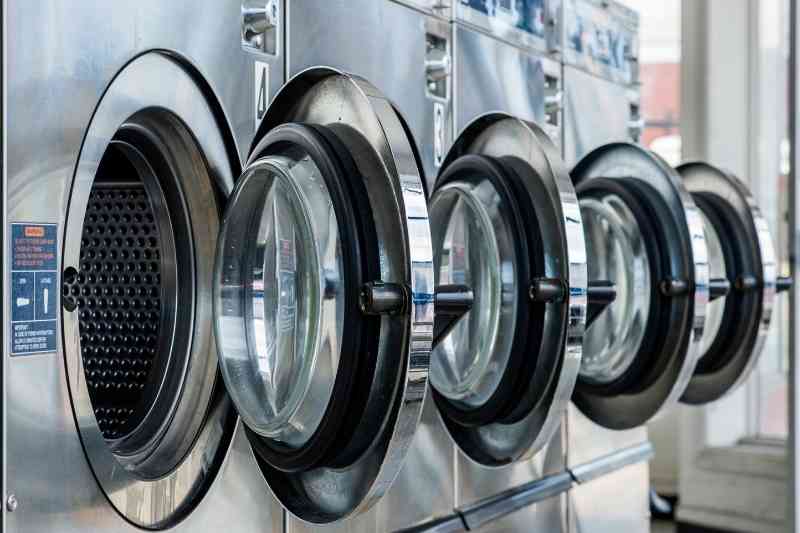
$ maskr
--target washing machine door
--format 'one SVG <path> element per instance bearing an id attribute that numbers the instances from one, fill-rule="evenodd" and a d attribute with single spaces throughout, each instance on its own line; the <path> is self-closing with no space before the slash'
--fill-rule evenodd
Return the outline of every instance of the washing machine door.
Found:
<path id="1" fill-rule="evenodd" d="M 768 226 L 749 190 L 738 178 L 726 171 L 702 162 L 683 164 L 677 169 L 700 211 L 708 245 L 708 263 L 712 279 L 721 280 L 712 286 L 711 301 L 707 307 L 705 325 L 701 339 L 697 367 L 681 399 L 685 403 L 701 404 L 716 400 L 742 382 L 747 376 L 757 360 L 767 334 L 776 292 L 790 287 L 789 279 L 777 277 L 776 258 Z"/>
<path id="2" fill-rule="evenodd" d="M 589 283 L 598 279 L 611 281 L 616 288 L 616 298 L 609 306 L 590 317 L 583 344 L 583 358 L 573 401 L 588 417 L 601 425 L 614 429 L 630 428 L 645 423 L 662 409 L 676 402 L 684 392 L 695 369 L 709 293 L 709 276 L 706 241 L 701 214 L 677 172 L 652 152 L 633 144 L 612 144 L 597 149 L 585 157 L 572 172 L 585 229 Z"/>
<path id="3" fill-rule="evenodd" d="M 586 310 L 586 261 L 581 218 L 572 184 L 553 144 L 537 126 L 507 115 L 491 114 L 477 119 L 463 131 L 444 162 L 429 201 L 436 275 L 440 284 L 467 284 L 475 296 L 472 309 L 435 347 L 431 357 L 431 390 L 444 422 L 457 445 L 469 458 L 486 466 L 500 466 L 532 455 L 550 440 L 569 401 L 580 364 L 581 339 Z"/>
<path id="4" fill-rule="evenodd" d="M 426 385 L 433 328 L 434 296 L 432 258 L 427 209 L 419 167 L 402 123 L 389 102 L 365 80 L 326 69 L 316 69 L 298 75 L 281 90 L 264 118 L 255 147 L 227 205 L 217 249 L 214 297 L 216 331 L 220 364 L 226 387 L 241 417 L 267 483 L 287 510 L 306 522 L 321 523 L 336 521 L 369 507 L 388 488 L 397 473 L 416 429 Z"/>

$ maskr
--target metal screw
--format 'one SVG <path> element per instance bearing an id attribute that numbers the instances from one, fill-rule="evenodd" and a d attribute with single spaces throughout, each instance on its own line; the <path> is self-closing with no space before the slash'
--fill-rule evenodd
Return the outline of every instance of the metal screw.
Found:
<path id="1" fill-rule="evenodd" d="M 18 505 L 18 501 L 15 495 L 13 494 L 12 494 L 8 496 L 6 503 L 6 507 L 9 512 L 13 512 L 17 509 Z"/>

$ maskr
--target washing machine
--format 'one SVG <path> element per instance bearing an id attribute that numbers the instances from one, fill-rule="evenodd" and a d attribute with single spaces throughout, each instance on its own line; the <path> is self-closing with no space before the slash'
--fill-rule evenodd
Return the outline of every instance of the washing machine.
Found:
<path id="1" fill-rule="evenodd" d="M 407 530 L 527 529 L 532 522 L 547 530 L 563 530 L 566 524 L 563 492 L 572 482 L 565 468 L 561 420 L 572 391 L 580 355 L 580 333 L 586 305 L 583 236 L 570 181 L 556 144 L 560 142 L 559 106 L 560 64 L 550 55 L 556 40 L 551 34 L 557 10 L 529 9 L 528 15 L 502 21 L 502 36 L 485 23 L 478 5 L 434 3 L 376 1 L 321 3 L 299 0 L 287 7 L 287 75 L 321 64 L 366 74 L 392 99 L 418 143 L 418 155 L 426 175 L 434 243 L 434 263 L 440 285 L 467 285 L 474 291 L 474 311 L 445 335 L 431 356 L 432 380 L 420 427 L 405 465 L 389 493 L 372 511 L 339 526 L 337 530 Z M 534 275 L 543 278 L 543 292 L 570 285 L 575 298 L 550 302 L 531 300 L 529 286 Z M 468 266 L 481 251 L 480 228 L 464 228 L 472 217 L 486 222 L 485 235 L 496 263 Z M 542 482 L 533 495 L 509 495 L 508 490 Z M 307 525 L 289 518 L 287 530 L 304 531 Z M 511 221 L 504 218 L 506 206 L 517 213 Z M 474 278 L 471 268 L 486 274 Z M 508 174 L 520 177 L 506 184 Z M 494 203 L 485 212 L 481 202 Z M 544 229 L 530 233 L 530 224 Z M 489 181 L 477 179 L 488 171 Z"/>
<path id="2" fill-rule="evenodd" d="M 408 126 L 383 92 L 364 78 L 328 67 L 306 68 L 286 79 L 288 6 L 277 0 L 68 5 L 45 2 L 3 3 L 3 434 L 3 531 L 280 531 L 307 528 L 360 516 L 383 497 L 405 462 L 422 410 L 434 334 L 454 325 L 471 303 L 469 288 L 454 284 L 435 292 L 423 168 Z M 433 323 L 436 298 L 447 302 L 446 321 Z M 417 47 L 424 64 L 425 33 Z"/>
<path id="3" fill-rule="evenodd" d="M 700 405 L 718 399 L 744 380 L 759 355 L 776 290 L 785 290 L 790 285 L 787 279 L 776 277 L 774 249 L 764 219 L 745 185 L 730 173 L 704 163 L 690 163 L 674 169 L 655 154 L 636 144 L 643 129 L 638 93 L 638 14 L 615 2 L 584 0 L 564 1 L 564 157 L 570 166 L 586 232 L 589 279 L 609 279 L 616 287 L 616 300 L 590 323 L 585 332 L 583 358 L 568 419 L 568 462 L 577 482 L 570 494 L 570 531 L 649 531 L 647 463 L 638 462 L 600 479 L 584 479 L 580 465 L 592 457 L 611 456 L 621 450 L 648 452 L 647 431 L 643 424 L 680 402 Z M 746 323 L 732 326 L 732 315 L 748 317 Z"/>
<path id="4" fill-rule="evenodd" d="M 637 143 L 643 125 L 639 112 L 638 67 L 636 60 L 638 49 L 638 14 L 614 2 L 564 0 L 563 49 L 564 106 L 563 115 L 563 152 L 566 163 L 572 168 L 592 151 L 611 142 Z M 570 531 L 649 531 L 649 478 L 647 462 L 638 462 L 607 476 L 575 487 L 569 495 Z M 625 429 L 609 429 L 594 422 L 573 403 L 567 416 L 568 464 L 576 465 L 595 457 L 606 456 L 619 450 L 649 447 L 646 428 L 639 423 Z M 614 499 L 600 496 L 614 493 Z M 666 174 L 666 165 L 659 165 Z M 669 181 L 676 177 L 670 173 Z"/>
<path id="5" fill-rule="evenodd" d="M 451 88 L 450 73 L 450 34 L 449 13 L 438 1 L 398 2 L 387 0 L 337 0 L 333 1 L 297 0 L 287 4 L 286 71 L 290 77 L 319 64 L 350 72 L 356 72 L 372 81 L 400 113 L 404 126 L 416 142 L 406 164 L 421 166 L 424 179 L 420 192 L 427 188 L 427 182 L 434 177 L 452 139 L 450 111 Z M 426 394 L 420 424 L 403 468 L 386 496 L 370 512 L 334 527 L 331 531 L 392 531 L 439 516 L 452 513 L 454 508 L 453 479 L 453 446 L 443 429 L 430 397 Z M 309 531 L 309 525 L 289 517 L 285 531 Z"/>
<path id="6" fill-rule="evenodd" d="M 453 128 L 459 135 L 432 188 L 431 210 L 437 273 L 446 280 L 473 279 L 477 307 L 433 353 L 431 371 L 432 395 L 457 450 L 455 461 L 455 501 L 458 509 L 481 508 L 485 502 L 504 503 L 497 495 L 547 479 L 564 488 L 570 486 L 565 471 L 565 442 L 560 421 L 573 385 L 580 356 L 580 327 L 585 314 L 585 260 L 580 219 L 559 153 L 561 76 L 556 39 L 559 15 L 555 2 L 461 2 L 453 5 Z M 524 531 L 535 525 L 545 531 L 562 531 L 565 526 L 565 498 L 555 489 L 551 498 L 490 517 L 461 512 L 470 529 Z M 551 303 L 537 302 L 528 293 L 533 279 L 562 281 L 576 297 Z M 478 261 L 484 252 L 486 263 Z"/>

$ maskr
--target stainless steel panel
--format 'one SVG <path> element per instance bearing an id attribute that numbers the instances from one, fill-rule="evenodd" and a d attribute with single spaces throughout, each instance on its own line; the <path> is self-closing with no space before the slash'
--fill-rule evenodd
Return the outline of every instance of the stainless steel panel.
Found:
<path id="1" fill-rule="evenodd" d="M 392 0 L 394 1 L 422 11 L 428 14 L 431 14 L 446 20 L 449 20 L 452 12 L 452 2 L 457 0 Z"/>
<path id="2" fill-rule="evenodd" d="M 593 533 L 616 531 L 649 532 L 649 470 L 646 462 L 625 467 L 621 470 L 581 485 L 574 486 L 569 495 L 570 532 Z M 592 422 L 572 404 L 567 414 L 567 463 L 569 467 L 574 467 L 629 447 L 648 442 L 647 431 L 644 426 L 624 431 L 608 430 Z"/>
<path id="3" fill-rule="evenodd" d="M 420 425 L 404 466 L 390 490 L 371 510 L 348 521 L 327 527 L 326 531 L 334 533 L 389 532 L 452 513 L 455 506 L 453 467 L 454 447 L 442 425 L 432 398 L 427 394 Z M 316 527 L 287 516 L 286 533 L 294 533 L 316 531 Z"/>
<path id="4" fill-rule="evenodd" d="M 3 3 L 4 69 L 3 106 L 5 147 L 3 167 L 5 215 L 3 229 L 6 243 L 9 221 L 36 221 L 57 223 L 63 231 L 70 185 L 85 131 L 105 87 L 127 62 L 144 51 L 157 48 L 171 50 L 196 67 L 221 105 L 239 151 L 231 165 L 237 168 L 248 151 L 254 134 L 254 60 L 271 64 L 270 88 L 274 91 L 283 83 L 282 58 L 250 54 L 241 50 L 241 0 L 141 1 L 134 3 L 61 3 L 33 0 Z M 10 358 L 6 342 L 3 361 L 3 405 L 5 410 L 3 494 L 14 494 L 20 504 L 13 513 L 3 512 L 3 531 L 17 532 L 64 531 L 137 531 L 112 510 L 90 472 L 77 433 L 70 404 L 61 349 L 56 353 Z M 174 530 L 179 531 L 281 531 L 282 513 L 268 491 L 240 432 L 218 477 L 195 511 Z M 4 316 L 8 315 L 10 303 L 4 294 Z M 8 282 L 8 272 L 4 272 L 4 287 Z M 155 78 L 142 83 L 159 84 Z"/>
<path id="5" fill-rule="evenodd" d="M 407 122 L 420 151 L 428 181 L 432 183 L 438 171 L 434 155 L 434 105 L 444 105 L 446 128 L 445 150 L 452 142 L 448 101 L 429 97 L 426 91 L 426 33 L 433 30 L 449 40 L 449 25 L 421 12 L 387 0 L 339 0 L 322 3 L 315 0 L 293 0 L 287 7 L 287 72 L 292 75 L 314 66 L 325 65 L 356 74 L 369 80 L 393 101 Z M 421 422 L 404 466 L 391 489 L 371 510 L 346 522 L 329 527 L 329 531 L 353 532 L 358 531 L 391 531 L 438 516 L 452 513 L 455 505 L 453 463 L 454 447 L 442 425 L 429 394 L 425 401 Z M 314 527 L 287 516 L 286 532 L 312 531 Z"/>
<path id="6" fill-rule="evenodd" d="M 408 123 L 421 154 L 426 175 L 430 183 L 438 171 L 435 163 L 434 136 L 435 104 L 443 102 L 426 95 L 426 33 L 431 25 L 443 24 L 445 35 L 449 28 L 447 24 L 405 6 L 386 0 L 292 0 L 287 7 L 287 71 L 290 76 L 313 66 L 328 66 L 356 74 L 369 80 L 397 106 Z M 444 150 L 449 148 L 452 138 L 447 127 Z M 444 105 L 445 122 L 449 124 L 449 105 Z"/>
<path id="7" fill-rule="evenodd" d="M 520 49 L 459 24 L 454 24 L 454 118 L 455 132 L 460 132 L 476 117 L 492 111 L 501 111 L 541 125 L 545 122 L 545 73 L 552 71 L 552 62 L 542 57 L 525 53 Z"/>
<path id="8" fill-rule="evenodd" d="M 565 66 L 563 75 L 564 93 L 564 153 L 566 163 L 572 168 L 581 158 L 592 150 L 607 143 L 619 141 L 631 141 L 631 105 L 636 103 L 638 96 L 636 90 L 597 77 L 570 66 Z"/>
<path id="9" fill-rule="evenodd" d="M 488 468 L 470 461 L 461 453 L 457 453 L 456 466 L 456 506 L 465 506 L 476 501 L 496 494 L 509 488 L 524 484 L 550 474 L 557 474 L 565 469 L 564 454 L 564 433 L 563 428 L 551 440 L 544 449 L 530 460 L 518 462 L 503 468 Z M 480 531 L 527 531 L 533 523 L 543 531 L 561 531 L 565 500 L 559 496 L 535 504 L 515 512 L 497 521 L 484 526 Z"/>
<path id="10" fill-rule="evenodd" d="M 569 495 L 569 533 L 612 533 L 623 532 L 642 533 L 650 531 L 649 501 L 647 486 L 649 475 L 648 463 L 637 463 L 625 467 L 606 476 L 598 478 L 582 485 L 574 486 Z M 630 490 L 631 486 L 640 488 L 640 490 Z"/>

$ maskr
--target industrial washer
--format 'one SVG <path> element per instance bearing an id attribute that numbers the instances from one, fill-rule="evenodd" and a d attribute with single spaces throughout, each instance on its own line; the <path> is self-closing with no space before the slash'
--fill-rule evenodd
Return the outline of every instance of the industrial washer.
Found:
<path id="1" fill-rule="evenodd" d="M 436 299 L 423 173 L 410 132 L 390 101 L 365 79 L 326 67 L 307 69 L 284 85 L 285 7 L 282 2 L 228 2 L 65 7 L 39 3 L 4 5 L 4 240 L 8 254 L 4 261 L 4 409 L 4 529 L 12 531 L 91 531 L 147 529 L 281 531 L 288 514 L 311 525 L 333 522 L 361 513 L 381 498 L 398 474 L 415 433 L 426 388 Z M 458 304 L 470 306 L 468 289 L 447 288 L 451 321 L 458 320 Z M 48 40 L 32 45 L 34 27 L 52 28 Z M 44 150 L 30 151 L 33 135 Z M 178 19 L 188 31 L 171 31 Z"/>
<path id="2" fill-rule="evenodd" d="M 3 286 L 3 529 L 9 531 L 263 531 L 526 530 L 533 525 L 555 531 L 647 530 L 646 432 L 639 426 L 678 398 L 694 404 L 715 400 L 740 382 L 759 352 L 775 291 L 789 285 L 777 277 L 768 232 L 749 193 L 734 176 L 701 162 L 671 169 L 650 152 L 627 142 L 639 126 L 635 82 L 636 15 L 613 3 L 584 1 L 302 0 L 191 1 L 68 7 L 37 1 L 2 6 Z M 733 328 L 733 318 L 744 308 L 752 311 L 747 328 Z M 610 489 L 627 492 L 613 501 L 597 495 Z M 736 244 L 727 235 L 745 233 L 752 238 Z"/>

